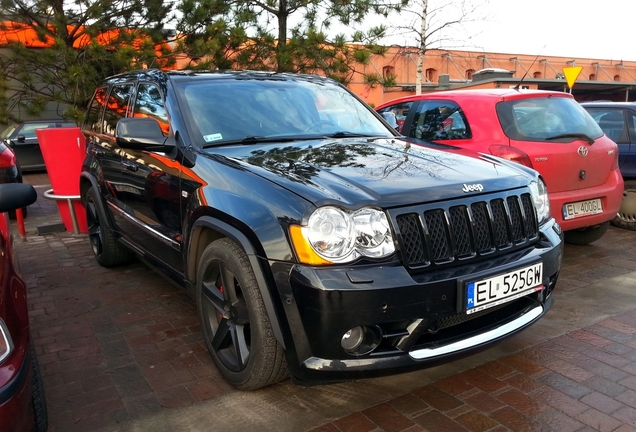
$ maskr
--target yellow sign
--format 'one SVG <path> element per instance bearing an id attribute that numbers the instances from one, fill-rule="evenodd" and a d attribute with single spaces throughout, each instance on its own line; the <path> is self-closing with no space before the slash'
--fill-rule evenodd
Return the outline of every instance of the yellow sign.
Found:
<path id="1" fill-rule="evenodd" d="M 563 70 L 568 86 L 571 90 L 576 80 L 580 74 L 583 68 L 582 66 L 575 66 L 571 67 L 564 67 Z"/>

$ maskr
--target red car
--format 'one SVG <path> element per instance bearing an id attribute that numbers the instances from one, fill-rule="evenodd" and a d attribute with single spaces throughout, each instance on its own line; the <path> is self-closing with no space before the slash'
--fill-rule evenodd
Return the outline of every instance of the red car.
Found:
<path id="1" fill-rule="evenodd" d="M 620 208 L 623 192 L 623 180 L 618 167 L 618 152 L 616 144 L 606 136 L 590 115 L 568 93 L 534 90 L 498 89 L 444 91 L 405 97 L 381 105 L 375 109 L 382 114 L 393 113 L 396 117 L 398 131 L 415 142 L 422 141 L 433 142 L 493 155 L 520 163 L 538 171 L 547 185 L 553 215 L 565 232 L 565 241 L 575 244 L 587 244 L 597 240 L 603 235 Z"/>
<path id="2" fill-rule="evenodd" d="M 11 246 L 11 236 L 8 229 L 8 221 L 5 212 L 32 204 L 38 198 L 32 185 L 17 183 L 0 184 L 0 431 L 23 432 L 33 431 L 42 432 L 47 430 L 47 414 L 42 382 L 35 351 L 30 338 L 25 284 L 14 266 L 14 259 Z"/>

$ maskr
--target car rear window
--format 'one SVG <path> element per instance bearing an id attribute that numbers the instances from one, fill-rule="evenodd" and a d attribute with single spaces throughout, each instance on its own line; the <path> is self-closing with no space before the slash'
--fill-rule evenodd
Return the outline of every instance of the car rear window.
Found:
<path id="1" fill-rule="evenodd" d="M 593 139 L 599 138 L 603 133 L 599 126 L 581 105 L 573 99 L 562 97 L 542 97 L 499 102 L 496 107 L 497 113 L 503 130 L 509 138 L 522 141 L 552 141 L 556 137 L 577 134 L 584 134 Z"/>

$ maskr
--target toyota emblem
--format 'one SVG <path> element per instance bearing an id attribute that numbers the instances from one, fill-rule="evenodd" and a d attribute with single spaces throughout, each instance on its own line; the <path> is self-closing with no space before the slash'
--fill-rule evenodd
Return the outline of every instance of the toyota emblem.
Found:
<path id="1" fill-rule="evenodd" d="M 588 148 L 584 146 L 580 146 L 577 151 L 578 155 L 582 157 L 586 157 L 588 154 Z"/>

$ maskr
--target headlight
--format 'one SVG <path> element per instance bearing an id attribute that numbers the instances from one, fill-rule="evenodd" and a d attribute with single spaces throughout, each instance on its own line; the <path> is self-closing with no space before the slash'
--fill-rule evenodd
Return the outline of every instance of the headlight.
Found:
<path id="1" fill-rule="evenodd" d="M 538 222 L 540 224 L 544 223 L 549 219 L 550 215 L 550 206 L 548 194 L 547 189 L 544 182 L 540 179 L 536 181 L 532 181 L 530 184 L 530 188 L 535 207 L 537 212 Z"/>
<path id="2" fill-rule="evenodd" d="M 376 258 L 388 256 L 394 252 L 395 248 L 387 216 L 383 211 L 372 208 L 364 208 L 354 212 L 350 212 L 336 207 L 329 206 L 316 209 L 310 217 L 306 226 L 291 226 L 291 232 L 292 242 L 301 262 L 309 264 L 322 264 L 350 262 L 362 256 Z"/>
<path id="3" fill-rule="evenodd" d="M 0 318 L 0 363 L 2 363 L 7 356 L 11 353 L 13 349 L 13 345 L 11 337 L 4 321 Z"/>

